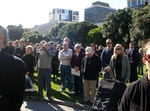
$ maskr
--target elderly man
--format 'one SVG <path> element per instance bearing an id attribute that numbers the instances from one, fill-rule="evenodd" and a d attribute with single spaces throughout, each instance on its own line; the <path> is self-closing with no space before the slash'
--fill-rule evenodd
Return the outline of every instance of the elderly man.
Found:
<path id="1" fill-rule="evenodd" d="M 20 108 L 22 104 L 24 95 L 25 87 L 25 78 L 26 68 L 24 62 L 18 58 L 14 56 L 7 54 L 4 50 L 5 46 L 6 47 L 8 40 L 8 33 L 6 29 L 4 27 L 0 26 L 0 110 L 3 111 L 20 111 Z"/>
<path id="2" fill-rule="evenodd" d="M 63 48 L 59 53 L 58 57 L 60 61 L 60 66 L 61 76 L 61 80 L 62 90 L 61 88 L 60 92 L 64 92 L 66 88 L 66 78 L 68 81 L 69 94 L 72 94 L 72 82 L 71 67 L 70 63 L 72 56 L 72 50 L 68 48 L 68 43 L 66 42 L 63 43 Z"/>
<path id="3" fill-rule="evenodd" d="M 50 84 L 51 76 L 51 63 L 53 55 L 53 52 L 49 50 L 50 48 L 49 44 L 46 42 L 41 41 L 41 50 L 39 51 L 38 49 L 34 49 L 34 54 L 38 56 L 38 70 L 39 68 L 38 75 L 38 99 L 42 98 L 43 96 L 43 86 L 44 84 L 43 85 L 44 81 L 46 83 L 47 95 L 48 98 L 50 102 L 51 100 L 51 82 Z"/>
<path id="4" fill-rule="evenodd" d="M 85 52 L 86 56 L 82 59 L 81 66 L 81 72 L 83 75 L 83 77 L 84 81 L 83 79 L 84 95 L 84 99 L 83 104 L 85 103 L 89 103 L 89 102 L 93 103 L 95 94 L 96 93 L 96 89 L 97 77 L 98 76 L 97 73 L 99 70 L 100 62 L 98 57 L 95 53 L 94 55 L 91 47 L 87 47 L 85 50 Z M 91 90 L 91 94 L 90 96 L 90 92 Z"/>
<path id="5" fill-rule="evenodd" d="M 68 37 L 65 37 L 63 40 L 63 42 L 67 42 L 68 43 L 68 47 L 73 51 L 74 51 L 72 44 L 71 45 L 70 41 Z"/>

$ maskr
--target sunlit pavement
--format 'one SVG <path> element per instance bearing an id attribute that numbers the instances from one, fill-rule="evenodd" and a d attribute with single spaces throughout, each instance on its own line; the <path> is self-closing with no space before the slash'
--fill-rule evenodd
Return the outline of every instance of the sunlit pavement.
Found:
<path id="1" fill-rule="evenodd" d="M 77 109 L 65 106 L 56 104 L 51 103 L 53 104 L 51 104 L 47 102 L 32 101 L 24 101 L 24 102 L 21 108 L 21 111 L 85 111 L 83 110 Z"/>

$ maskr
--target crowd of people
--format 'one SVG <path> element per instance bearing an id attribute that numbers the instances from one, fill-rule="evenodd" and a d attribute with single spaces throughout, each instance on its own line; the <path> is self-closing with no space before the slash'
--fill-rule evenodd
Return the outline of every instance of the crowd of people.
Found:
<path id="1" fill-rule="evenodd" d="M 74 95 L 84 95 L 84 103 L 91 102 L 92 104 L 98 83 L 99 74 L 101 73 L 104 77 L 104 79 L 112 79 L 121 81 L 126 82 L 130 81 L 130 83 L 138 79 L 137 66 L 139 73 L 143 74 L 142 52 L 142 50 L 140 47 L 139 51 L 135 48 L 133 43 L 129 43 L 129 49 L 125 49 L 123 45 L 118 43 L 113 48 L 113 43 L 111 39 L 106 39 L 106 47 L 96 45 L 93 43 L 87 47 L 83 51 L 81 44 L 75 44 L 73 47 L 70 43 L 69 38 L 65 37 L 62 45 L 53 43 L 55 42 L 49 41 L 51 42 L 41 41 L 40 43 L 32 44 L 28 44 L 23 41 L 23 39 L 14 41 L 10 41 L 5 49 L 7 53 L 12 54 L 20 58 L 26 63 L 27 69 L 26 75 L 30 75 L 29 76 L 33 82 L 34 80 L 34 67 L 37 66 L 38 76 L 38 97 L 41 98 L 43 97 L 43 91 L 44 83 L 45 81 L 47 92 L 47 96 L 50 100 L 51 96 L 51 83 L 50 85 L 51 78 L 51 74 L 54 74 L 54 80 L 57 81 L 58 73 L 58 69 L 60 68 L 61 87 L 59 91 L 64 93 L 66 89 L 66 80 L 68 84 L 69 94 L 73 94 L 73 88 L 74 90 Z M 71 68 L 75 69 L 76 71 L 80 71 L 80 76 L 72 75 Z M 91 96 L 89 95 L 91 90 Z"/>
<path id="2" fill-rule="evenodd" d="M 51 74 L 54 74 L 54 80 L 57 81 L 58 76 L 58 70 L 60 67 L 60 76 L 61 82 L 60 93 L 65 92 L 66 88 L 66 83 L 68 83 L 69 94 L 74 94 L 75 96 L 80 95 L 84 96 L 83 104 L 89 102 L 93 103 L 96 91 L 96 87 L 98 87 L 99 76 L 101 73 L 104 79 L 111 79 L 120 81 L 125 83 L 128 82 L 136 84 L 134 81 L 138 80 L 138 75 L 139 73 L 143 75 L 143 65 L 142 58 L 145 57 L 147 68 L 149 71 L 149 60 L 150 58 L 148 52 L 144 52 L 146 56 L 143 56 L 143 51 L 141 47 L 138 51 L 133 43 L 129 43 L 129 49 L 125 49 L 124 45 L 118 43 L 113 48 L 113 43 L 111 39 L 106 39 L 106 47 L 96 45 L 92 43 L 83 50 L 83 47 L 79 44 L 71 45 L 69 40 L 66 36 L 62 44 L 55 44 L 53 41 L 47 42 L 43 40 L 39 43 L 34 44 L 30 43 L 30 44 L 24 42 L 23 39 L 14 41 L 9 41 L 8 45 L 0 49 L 6 52 L 11 55 L 14 55 L 23 60 L 26 66 L 26 72 L 23 73 L 30 77 L 33 82 L 34 80 L 34 67 L 37 66 L 38 78 L 38 99 L 43 98 L 43 89 L 45 84 L 48 99 L 51 101 L 51 95 L 52 97 L 51 88 Z M 121 103 L 121 108 L 125 109 L 129 102 L 127 97 L 130 95 L 125 94 Z M 76 72 L 80 72 L 80 75 L 72 75 L 72 70 L 73 68 Z M 135 93 L 131 90 L 131 86 L 126 90 L 130 91 L 126 93 Z M 6 37 L 0 35 L 0 40 Z M 4 30 L 2 26 L 0 30 Z M 145 50 L 149 51 L 149 47 Z M 138 66 L 138 71 L 136 70 Z M 145 100 L 149 101 L 148 99 Z M 21 64 L 20 67 L 21 69 Z M 141 84 L 143 83 L 138 83 Z M 1 94 L 0 97 L 1 99 Z"/>

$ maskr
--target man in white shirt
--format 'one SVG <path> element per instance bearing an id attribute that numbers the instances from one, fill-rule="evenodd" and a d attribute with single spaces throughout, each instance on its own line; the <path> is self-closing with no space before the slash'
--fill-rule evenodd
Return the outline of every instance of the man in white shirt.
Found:
<path id="1" fill-rule="evenodd" d="M 60 61 L 60 65 L 61 77 L 61 82 L 62 90 L 61 88 L 60 92 L 64 92 L 66 88 L 66 78 L 68 81 L 69 94 L 72 94 L 72 82 L 71 67 L 70 63 L 72 56 L 72 50 L 68 48 L 68 43 L 66 42 L 63 43 L 63 48 L 59 53 L 58 57 Z"/>

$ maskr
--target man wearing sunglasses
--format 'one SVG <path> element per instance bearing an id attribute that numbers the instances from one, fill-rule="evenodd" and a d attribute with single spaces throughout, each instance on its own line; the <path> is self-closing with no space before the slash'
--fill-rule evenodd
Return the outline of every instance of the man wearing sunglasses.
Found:
<path id="1" fill-rule="evenodd" d="M 106 45 L 107 47 L 103 49 L 101 56 L 102 68 L 102 74 L 104 75 L 104 79 L 110 79 L 110 74 L 109 76 L 110 69 L 109 65 L 111 57 L 113 54 L 113 50 L 114 50 L 112 46 L 112 40 L 111 39 L 107 39 L 106 41 Z"/>

